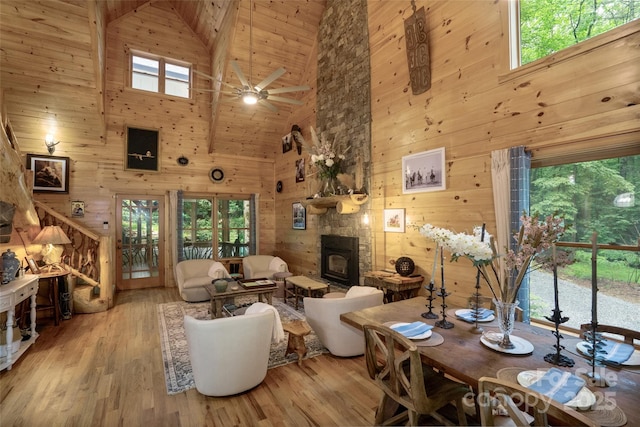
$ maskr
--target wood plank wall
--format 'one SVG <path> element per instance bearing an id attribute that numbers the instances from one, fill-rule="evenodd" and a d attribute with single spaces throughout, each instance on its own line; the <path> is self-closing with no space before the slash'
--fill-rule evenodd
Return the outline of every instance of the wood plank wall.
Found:
<path id="1" fill-rule="evenodd" d="M 533 152 L 534 160 L 556 156 L 570 158 L 578 153 L 606 152 L 611 156 L 640 151 L 640 69 L 639 65 L 640 22 L 631 23 L 617 32 L 619 39 L 608 41 L 606 36 L 574 48 L 572 55 L 557 55 L 540 64 L 527 66 L 523 72 L 510 73 L 507 53 L 507 1 L 416 1 L 417 8 L 425 6 L 428 22 L 433 87 L 425 93 L 415 96 L 411 93 L 406 59 L 403 20 L 413 13 L 409 2 L 368 1 L 372 78 L 372 116 L 373 202 L 375 239 L 375 263 L 378 268 L 389 267 L 388 261 L 402 255 L 411 257 L 422 274 L 429 278 L 433 261 L 434 244 L 421 236 L 415 227 L 428 223 L 462 232 L 484 223 L 493 235 L 495 230 L 490 164 L 490 151 L 522 144 Z M 404 195 L 401 186 L 401 162 L 403 156 L 441 147 L 446 148 L 447 190 Z M 452 293 L 451 302 L 465 303 L 475 284 L 475 272 L 467 259 L 445 265 L 447 289 Z M 405 234 L 381 232 L 383 208 L 406 208 L 407 226 Z"/>

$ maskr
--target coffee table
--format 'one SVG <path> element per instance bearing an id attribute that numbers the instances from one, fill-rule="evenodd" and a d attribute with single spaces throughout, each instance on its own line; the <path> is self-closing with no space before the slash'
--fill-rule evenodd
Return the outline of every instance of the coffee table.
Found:
<path id="1" fill-rule="evenodd" d="M 217 318 L 222 317 L 222 309 L 225 300 L 232 298 L 235 302 L 235 298 L 239 296 L 257 295 L 259 302 L 264 302 L 271 305 L 273 293 L 277 290 L 276 284 L 259 286 L 248 288 L 243 287 L 241 283 L 237 282 L 230 282 L 225 292 L 217 292 L 213 284 L 209 284 L 204 286 L 210 296 L 212 318 Z M 236 287 L 238 289 L 231 289 Z"/>
<path id="2" fill-rule="evenodd" d="M 305 276 L 294 276 L 285 278 L 285 302 L 292 298 L 294 299 L 294 306 L 297 311 L 299 300 L 305 296 L 305 295 L 311 297 L 315 295 L 321 296 L 328 292 L 329 290 L 328 284 L 315 280 Z M 290 288 L 288 287 L 288 283 L 293 286 Z"/>

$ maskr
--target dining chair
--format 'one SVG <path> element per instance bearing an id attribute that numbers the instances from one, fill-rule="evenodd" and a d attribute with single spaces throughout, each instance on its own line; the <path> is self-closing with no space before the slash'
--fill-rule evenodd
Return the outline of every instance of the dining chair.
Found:
<path id="1" fill-rule="evenodd" d="M 365 324 L 363 328 L 365 337 L 365 357 L 368 373 L 384 393 L 375 414 L 375 425 L 395 425 L 408 416 L 408 425 L 413 426 L 418 425 L 420 415 L 429 415 L 443 423 L 450 423 L 436 412 L 450 402 L 455 402 L 459 425 L 467 425 L 462 398 L 470 391 L 468 386 L 447 378 L 442 374 L 423 364 L 417 346 L 402 335 L 383 325 Z M 406 411 L 396 414 L 398 406 L 406 407 Z"/>
<path id="2" fill-rule="evenodd" d="M 596 330 L 600 333 L 604 333 L 613 334 L 619 336 L 623 338 L 624 343 L 634 345 L 634 340 L 640 341 L 640 331 L 632 330 L 615 326 L 609 325 L 598 324 Z M 586 338 L 584 333 L 591 331 L 592 327 L 591 323 L 584 323 L 586 324 L 581 324 L 580 329 L 581 333 L 580 335 L 582 339 Z"/>
<path id="3" fill-rule="evenodd" d="M 569 426 L 582 426 L 595 427 L 599 425 L 584 415 L 548 397 L 515 383 L 500 379 L 488 377 L 481 377 L 479 381 L 477 401 L 480 414 L 481 426 L 549 426 L 549 418 L 551 418 L 554 426 L 564 425 Z M 506 414 L 494 415 L 494 399 L 503 406 Z"/>

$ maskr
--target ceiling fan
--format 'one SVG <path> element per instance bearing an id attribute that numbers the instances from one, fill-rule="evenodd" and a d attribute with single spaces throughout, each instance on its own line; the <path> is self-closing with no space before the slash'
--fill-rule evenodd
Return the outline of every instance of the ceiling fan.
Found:
<path id="1" fill-rule="evenodd" d="M 269 89 L 267 87 L 287 71 L 282 67 L 277 69 L 262 81 L 256 85 L 252 85 L 252 58 L 253 54 L 252 39 L 253 15 L 252 8 L 252 3 L 250 0 L 250 16 L 249 37 L 250 41 L 249 60 L 249 79 L 246 78 L 239 65 L 235 60 L 230 61 L 230 65 L 238 78 L 242 86 L 235 86 L 225 82 L 218 81 L 231 89 L 228 91 L 220 91 L 221 94 L 230 95 L 239 99 L 242 99 L 244 103 L 250 105 L 257 104 L 262 105 L 275 112 L 279 110 L 270 101 L 280 102 L 297 105 L 304 105 L 302 101 L 273 95 L 285 93 L 309 90 L 311 88 L 307 85 Z M 194 72 L 212 80 L 216 79 L 203 73 L 194 70 Z"/>

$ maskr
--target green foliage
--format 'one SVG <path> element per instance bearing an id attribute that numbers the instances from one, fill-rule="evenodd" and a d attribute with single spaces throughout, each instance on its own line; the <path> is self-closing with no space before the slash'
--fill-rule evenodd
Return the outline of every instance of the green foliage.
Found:
<path id="1" fill-rule="evenodd" d="M 640 0 L 520 0 L 520 29 L 521 51 L 521 64 L 525 64 L 536 60 L 636 19 L 640 18 Z"/>

